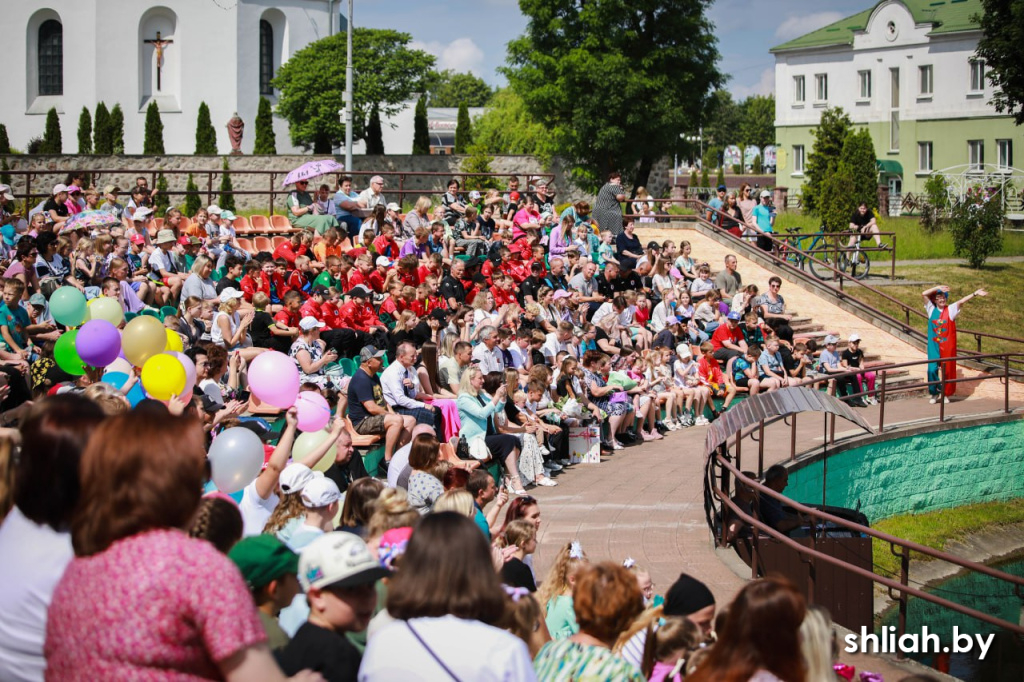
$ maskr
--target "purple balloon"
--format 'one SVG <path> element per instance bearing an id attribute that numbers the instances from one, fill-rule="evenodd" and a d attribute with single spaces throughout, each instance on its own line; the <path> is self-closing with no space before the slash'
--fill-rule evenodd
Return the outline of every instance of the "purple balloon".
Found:
<path id="1" fill-rule="evenodd" d="M 105 367 L 118 358 L 121 348 L 121 339 L 119 330 L 108 321 L 101 319 L 96 319 L 85 322 L 78 331 L 75 341 L 75 348 L 79 356 L 86 365 L 100 368 Z"/>

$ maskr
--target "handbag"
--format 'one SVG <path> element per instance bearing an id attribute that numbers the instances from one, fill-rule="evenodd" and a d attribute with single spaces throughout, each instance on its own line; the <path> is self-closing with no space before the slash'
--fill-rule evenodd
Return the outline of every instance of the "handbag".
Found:
<path id="1" fill-rule="evenodd" d="M 456 450 L 456 456 L 460 459 L 470 461 L 474 459 L 470 453 L 468 443 L 464 436 L 460 436 L 457 443 Z"/>
<path id="2" fill-rule="evenodd" d="M 483 436 L 479 436 L 468 443 L 468 450 L 472 459 L 483 461 L 489 460 L 491 456 L 486 444 L 485 438 Z"/>

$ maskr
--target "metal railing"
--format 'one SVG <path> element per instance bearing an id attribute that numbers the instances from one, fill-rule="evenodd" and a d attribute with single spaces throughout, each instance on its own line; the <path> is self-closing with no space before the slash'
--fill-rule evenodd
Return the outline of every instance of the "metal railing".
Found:
<path id="1" fill-rule="evenodd" d="M 765 427 L 780 422 L 790 425 L 790 461 L 796 460 L 796 413 L 765 419 L 732 435 L 733 455 L 729 455 L 729 439 L 708 460 L 705 473 L 706 498 L 710 491 L 721 505 L 720 527 L 715 539 L 718 545 L 728 545 L 727 532 L 732 516 L 751 526 L 751 578 L 758 578 L 760 535 L 770 537 L 812 560 L 824 561 L 887 588 L 889 597 L 899 605 L 897 637 L 905 633 L 908 599 L 912 596 L 1024 636 L 1024 625 L 1003 620 L 910 586 L 909 568 L 911 551 L 1012 584 L 1017 595 L 1024 600 L 1024 579 L 935 549 L 896 537 L 799 503 L 765 486 L 742 472 L 743 441 L 748 438 L 758 443 L 758 477 L 764 474 Z M 901 560 L 899 580 L 859 567 L 817 549 L 819 522 L 826 523 L 887 543 L 892 554 Z M 730 498 L 730 482 L 732 478 L 760 495 L 768 495 L 812 520 L 811 546 L 803 545 L 763 522 L 756 514 L 748 514 Z M 990 356 L 1003 358 L 1004 374 L 968 379 L 948 380 L 954 382 L 999 379 L 1005 387 L 1003 412 L 1009 414 L 1009 356 L 1023 357 L 1024 353 L 1004 353 Z M 822 414 L 827 435 L 823 448 L 835 443 L 835 414 Z M 883 373 L 882 383 L 878 435 L 884 432 L 885 382 Z M 827 479 L 827 450 L 823 455 L 822 477 L 823 507 L 826 501 Z M 927 360 L 875 368 L 884 371 L 916 364 L 928 364 Z M 933 384 L 926 383 L 899 387 L 898 391 L 908 391 Z M 944 403 L 940 402 L 939 422 L 946 421 Z M 716 530 L 709 515 L 712 532 Z M 846 372 L 847 377 L 860 372 Z M 858 396 L 840 398 L 847 401 Z M 809 589 L 815 589 L 812 578 Z M 716 477 L 715 466 L 720 472 Z"/>
<path id="2" fill-rule="evenodd" d="M 147 177 L 150 190 L 155 189 L 158 176 L 192 176 L 201 190 L 170 189 L 162 192 L 165 196 L 186 197 L 191 195 L 204 197 L 207 204 L 215 203 L 215 198 L 223 193 L 235 196 L 267 196 L 269 214 L 273 214 L 277 197 L 286 197 L 292 190 L 282 188 L 281 182 L 291 170 L 193 170 L 171 169 L 164 170 L 102 169 L 84 169 L 96 187 L 116 183 L 115 178 L 130 178 L 131 182 L 121 188 L 126 191 L 134 185 L 136 177 Z M 346 171 L 324 175 L 323 179 L 332 178 L 335 189 L 339 184 L 341 176 L 368 177 L 379 175 L 385 179 L 385 195 L 397 195 L 400 205 L 407 195 L 434 195 L 446 193 L 447 179 L 458 178 L 463 186 L 467 178 L 509 178 L 509 173 L 487 173 L 396 171 L 379 170 L 375 171 Z M 38 181 L 40 177 L 65 176 L 71 169 L 24 170 L 12 169 L 3 172 L 13 177 L 23 178 L 23 182 L 11 185 L 23 185 L 25 189 L 14 193 L 13 197 L 28 202 L 48 198 L 51 187 L 46 185 L 33 192 L 33 181 Z M 266 189 L 235 189 L 222 193 L 218 186 L 225 173 L 233 179 L 248 176 L 266 177 Z M 430 188 L 406 188 L 406 183 L 418 179 L 438 183 Z M 553 173 L 529 173 L 530 177 L 551 181 L 555 177 Z M 389 179 L 397 181 L 397 189 L 393 187 Z"/>

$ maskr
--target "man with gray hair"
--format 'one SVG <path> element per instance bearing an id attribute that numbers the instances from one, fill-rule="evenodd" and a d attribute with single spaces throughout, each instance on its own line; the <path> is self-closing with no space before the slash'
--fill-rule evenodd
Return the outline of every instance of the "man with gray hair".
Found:
<path id="1" fill-rule="evenodd" d="M 486 325 L 479 330 L 478 335 L 480 342 L 473 350 L 473 361 L 477 363 L 484 375 L 494 372 L 502 372 L 504 368 L 503 354 L 497 348 L 498 339 L 496 326 Z"/>
<path id="2" fill-rule="evenodd" d="M 386 206 L 386 201 L 382 191 L 385 185 L 383 177 L 376 175 L 370 178 L 370 186 L 359 194 L 357 202 L 361 207 L 371 210 L 377 206 L 382 204 Z"/>
<path id="3" fill-rule="evenodd" d="M 419 423 L 443 427 L 440 417 L 440 411 L 428 401 L 433 397 L 423 391 L 415 366 L 417 350 L 414 344 L 407 342 L 399 343 L 396 352 L 396 359 L 383 372 L 380 378 L 385 400 L 398 414 L 411 416 Z"/>

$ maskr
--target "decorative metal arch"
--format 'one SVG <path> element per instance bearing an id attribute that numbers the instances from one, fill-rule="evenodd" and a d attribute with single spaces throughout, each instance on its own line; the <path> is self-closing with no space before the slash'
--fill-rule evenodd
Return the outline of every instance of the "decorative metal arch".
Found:
<path id="1" fill-rule="evenodd" d="M 946 183 L 947 197 L 951 203 L 957 201 L 966 195 L 968 189 L 979 187 L 995 189 L 1000 196 L 1004 212 L 1022 210 L 1022 191 L 1024 191 L 1024 170 L 1011 167 L 1003 167 L 992 164 L 964 164 L 935 171 L 930 175 L 943 177 Z"/>

